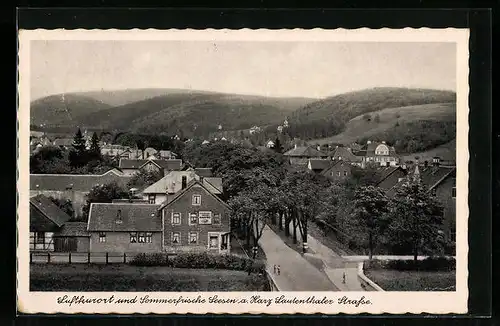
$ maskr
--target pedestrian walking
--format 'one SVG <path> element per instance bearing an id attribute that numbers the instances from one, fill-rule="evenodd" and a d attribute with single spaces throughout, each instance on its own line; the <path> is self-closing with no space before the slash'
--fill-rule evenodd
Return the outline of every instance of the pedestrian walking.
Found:
<path id="1" fill-rule="evenodd" d="M 280 275 L 280 265 L 278 265 L 277 268 L 277 275 Z"/>

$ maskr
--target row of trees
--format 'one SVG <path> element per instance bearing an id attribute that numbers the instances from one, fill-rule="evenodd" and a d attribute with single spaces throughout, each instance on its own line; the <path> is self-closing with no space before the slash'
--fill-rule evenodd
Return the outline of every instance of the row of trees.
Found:
<path id="1" fill-rule="evenodd" d="M 366 248 L 370 256 L 381 248 L 390 252 L 420 254 L 434 254 L 442 252 L 446 244 L 443 236 L 439 232 L 442 228 L 442 208 L 435 198 L 428 195 L 425 187 L 417 181 L 410 180 L 398 188 L 394 197 L 388 198 L 383 190 L 375 187 L 380 177 L 376 169 L 353 169 L 352 177 L 343 183 L 333 183 L 322 176 L 308 171 L 296 170 L 285 164 L 282 154 L 271 152 L 262 152 L 254 149 L 226 143 L 217 143 L 209 146 L 189 148 L 184 154 L 199 166 L 211 166 L 216 175 L 223 177 L 226 197 L 231 208 L 233 223 L 236 231 L 246 239 L 248 247 L 257 245 L 266 224 L 274 224 L 296 243 L 301 239 L 302 243 L 307 244 L 308 224 L 320 220 L 326 221 L 349 236 L 351 241 L 361 248 Z"/>

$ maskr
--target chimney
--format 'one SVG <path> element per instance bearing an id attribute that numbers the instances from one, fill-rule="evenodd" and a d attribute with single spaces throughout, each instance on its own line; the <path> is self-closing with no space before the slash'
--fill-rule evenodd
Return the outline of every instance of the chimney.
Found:
<path id="1" fill-rule="evenodd" d="M 297 144 L 295 143 L 294 145 L 294 149 L 297 149 Z"/>
<path id="2" fill-rule="evenodd" d="M 184 190 L 186 188 L 187 184 L 187 176 L 182 176 L 182 188 L 180 189 Z"/>

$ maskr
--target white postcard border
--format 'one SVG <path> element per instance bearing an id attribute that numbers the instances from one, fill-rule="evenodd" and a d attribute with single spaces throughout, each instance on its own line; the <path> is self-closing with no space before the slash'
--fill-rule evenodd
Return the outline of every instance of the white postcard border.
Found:
<path id="1" fill-rule="evenodd" d="M 368 313 L 372 314 L 389 313 L 433 313 L 438 314 L 467 312 L 468 289 L 468 162 L 469 158 L 468 145 L 468 83 L 469 31 L 465 29 L 431 29 L 427 28 L 381 29 L 375 30 L 363 28 L 352 30 L 341 29 L 331 30 L 316 29 L 306 30 L 297 29 L 289 30 L 251 30 L 247 29 L 233 30 L 137 30 L 63 30 L 19 30 L 18 115 L 18 221 L 17 278 L 18 311 L 24 313 L 43 313 L 130 314 L 134 313 L 183 314 L 204 314 L 209 313 L 222 314 L 292 314 L 297 313 L 312 314 L 316 313 L 329 314 L 345 313 L 350 314 Z M 61 292 L 29 292 L 29 171 L 30 40 L 145 40 L 194 41 L 198 40 L 231 41 L 264 41 L 359 42 L 454 42 L 457 46 L 456 88 L 457 100 L 457 140 L 456 247 L 457 251 L 456 262 L 456 292 L 263 292 L 255 293 L 233 292 L 177 293 L 172 292 L 138 293 L 117 292 L 113 293 L 83 292 L 79 293 Z M 78 305 L 58 304 L 57 299 L 65 295 L 92 298 L 109 298 L 112 294 L 115 300 L 119 298 L 140 298 L 147 295 L 151 298 L 160 299 L 196 298 L 200 296 L 205 299 L 205 303 L 197 303 L 121 304 L 91 303 Z M 255 295 L 273 300 L 280 297 L 304 299 L 313 296 L 319 301 L 324 297 L 335 300 L 344 296 L 354 300 L 363 297 L 372 303 L 358 306 L 320 303 L 312 304 L 261 304 L 248 302 Z M 248 303 L 209 303 L 209 297 L 216 296 L 220 299 L 247 299 Z"/>

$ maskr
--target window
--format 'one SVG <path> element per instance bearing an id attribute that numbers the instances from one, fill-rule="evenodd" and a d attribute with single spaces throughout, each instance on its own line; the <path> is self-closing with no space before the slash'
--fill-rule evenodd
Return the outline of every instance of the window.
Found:
<path id="1" fill-rule="evenodd" d="M 36 232 L 35 235 L 35 243 L 40 244 L 44 244 L 45 242 L 45 233 L 43 232 Z"/>
<path id="2" fill-rule="evenodd" d="M 200 211 L 199 214 L 199 218 L 198 223 L 201 224 L 212 224 L 212 212 L 210 211 Z"/>
<path id="3" fill-rule="evenodd" d="M 341 172 L 339 171 L 337 171 L 337 176 L 340 176 L 341 174 Z"/>
<path id="4" fill-rule="evenodd" d="M 432 196 L 436 196 L 436 188 L 432 188 L 431 190 L 431 194 Z"/>
<path id="5" fill-rule="evenodd" d="M 137 243 L 137 232 L 131 232 L 130 235 L 130 243 Z"/>
<path id="6" fill-rule="evenodd" d="M 219 247 L 219 235 L 217 234 L 209 234 L 209 249 L 218 249 Z"/>
<path id="7" fill-rule="evenodd" d="M 196 225 L 198 222 L 198 215 L 195 213 L 190 213 L 189 218 L 189 225 Z"/>
<path id="8" fill-rule="evenodd" d="M 150 232 L 146 232 L 146 243 L 152 243 L 152 233 Z"/>
<path id="9" fill-rule="evenodd" d="M 344 171 L 344 176 L 347 176 L 348 172 L 346 171 Z"/>
<path id="10" fill-rule="evenodd" d="M 192 198 L 192 205 L 197 206 L 201 205 L 201 195 L 193 195 Z"/>
<path id="11" fill-rule="evenodd" d="M 105 243 L 106 241 L 106 233 L 104 232 L 100 232 L 99 235 L 99 242 L 101 243 Z"/>
<path id="12" fill-rule="evenodd" d="M 181 223 L 181 213 L 172 213 L 172 224 L 176 225 L 180 225 Z"/>
<path id="13" fill-rule="evenodd" d="M 172 236 L 171 240 L 172 244 L 180 244 L 180 232 L 172 232 Z"/>
<path id="14" fill-rule="evenodd" d="M 213 224 L 216 225 L 220 225 L 221 223 L 221 214 L 217 213 L 216 212 L 213 216 Z"/>
<path id="15" fill-rule="evenodd" d="M 138 242 L 141 243 L 145 243 L 145 233 L 143 232 L 139 232 L 138 238 Z"/>
<path id="16" fill-rule="evenodd" d="M 333 171 L 329 173 L 331 174 L 329 175 L 334 176 L 334 172 Z"/>
<path id="17" fill-rule="evenodd" d="M 198 242 L 198 233 L 196 232 L 189 232 L 189 243 L 192 244 L 197 244 Z"/>
<path id="18" fill-rule="evenodd" d="M 456 198 L 456 187 L 453 187 L 452 190 L 452 198 Z"/>
<path id="19" fill-rule="evenodd" d="M 148 200 L 149 204 L 155 204 L 156 195 L 155 194 L 151 194 L 148 196 Z"/>

